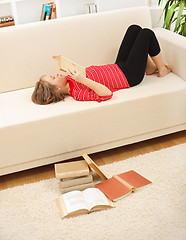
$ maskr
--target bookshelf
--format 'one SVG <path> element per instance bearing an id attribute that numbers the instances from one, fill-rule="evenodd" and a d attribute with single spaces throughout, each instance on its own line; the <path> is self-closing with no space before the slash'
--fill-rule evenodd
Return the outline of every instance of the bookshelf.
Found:
<path id="1" fill-rule="evenodd" d="M 156 0 L 129 0 L 131 1 L 125 0 L 52 0 L 56 5 L 57 18 L 72 16 L 82 14 L 86 14 L 86 10 L 87 4 L 95 4 L 97 8 L 97 12 L 99 12 L 117 9 L 128 7 L 141 6 L 145 6 L 145 5 L 149 6 L 153 8 L 156 7 Z M 42 9 L 42 5 L 49 1 L 43 0 L 0 0 L 0 17 L 3 16 L 12 15 L 14 19 L 15 25 L 23 24 L 40 21 L 40 18 Z"/>
<path id="2" fill-rule="evenodd" d="M 18 18 L 17 13 L 16 2 L 21 1 L 23 0 L 0 0 L 0 17 L 3 16 L 11 15 L 15 18 L 14 19 L 15 24 L 18 24 Z"/>

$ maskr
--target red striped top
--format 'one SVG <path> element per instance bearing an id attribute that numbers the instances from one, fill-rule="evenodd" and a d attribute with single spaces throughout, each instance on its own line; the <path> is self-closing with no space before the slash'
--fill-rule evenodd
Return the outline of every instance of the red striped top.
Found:
<path id="1" fill-rule="evenodd" d="M 75 100 L 82 101 L 97 101 L 99 102 L 104 101 L 109 99 L 113 97 L 113 92 L 118 90 L 121 89 L 128 88 L 130 87 L 126 78 L 124 74 L 118 66 L 117 64 L 107 64 L 109 65 L 97 66 L 91 66 L 86 68 L 86 78 L 88 78 L 94 81 L 102 84 L 109 88 L 110 91 L 112 91 L 112 94 L 107 96 L 100 96 L 98 95 L 92 90 L 86 86 L 82 84 L 77 82 L 69 76 L 66 77 L 69 83 L 70 92 L 70 96 L 72 96 Z"/>

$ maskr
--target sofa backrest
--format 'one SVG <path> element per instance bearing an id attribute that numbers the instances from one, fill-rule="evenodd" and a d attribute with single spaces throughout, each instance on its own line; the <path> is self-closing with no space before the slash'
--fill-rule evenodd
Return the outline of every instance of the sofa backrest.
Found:
<path id="1" fill-rule="evenodd" d="M 62 55 L 84 66 L 114 63 L 118 49 L 124 34 L 128 26 L 132 24 L 138 24 L 144 27 L 151 27 L 151 19 L 150 12 L 148 7 L 134 7 L 136 8 L 131 8 L 93 14 L 82 15 L 57 19 L 50 21 L 46 21 L 20 25 L 7 28 L 0 28 L 0 92 L 10 91 L 34 86 L 39 77 L 44 74 L 55 74 L 59 72 L 57 68 L 57 62 L 51 58 L 54 55 Z"/>

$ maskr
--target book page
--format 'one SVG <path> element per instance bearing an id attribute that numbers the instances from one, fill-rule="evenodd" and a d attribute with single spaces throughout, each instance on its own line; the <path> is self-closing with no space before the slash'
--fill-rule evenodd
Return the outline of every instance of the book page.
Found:
<path id="1" fill-rule="evenodd" d="M 107 199 L 107 198 L 99 189 L 95 188 L 89 188 L 85 190 L 84 189 L 83 194 L 84 196 L 87 202 L 87 203 L 89 210 L 89 211 L 94 207 L 100 205 L 110 205 Z"/>
<path id="2" fill-rule="evenodd" d="M 82 209 L 88 209 L 88 207 L 81 192 L 82 191 L 71 191 L 73 192 L 69 192 L 62 195 L 63 197 L 64 202 L 66 207 L 67 212 L 69 213 Z"/>
<path id="3" fill-rule="evenodd" d="M 71 60 L 61 56 L 61 68 L 65 70 L 65 71 L 69 71 L 67 70 L 69 69 L 73 71 L 76 70 L 80 72 L 85 76 L 86 76 L 85 68 L 82 66 L 76 63 Z"/>
<path id="4" fill-rule="evenodd" d="M 53 56 L 53 60 L 54 59 L 58 61 L 58 66 L 59 70 L 61 70 L 65 72 L 67 72 L 69 69 L 73 71 L 76 70 L 80 72 L 85 76 L 86 76 L 86 71 L 85 67 L 80 65 L 69 59 L 60 55 L 58 56 Z"/>

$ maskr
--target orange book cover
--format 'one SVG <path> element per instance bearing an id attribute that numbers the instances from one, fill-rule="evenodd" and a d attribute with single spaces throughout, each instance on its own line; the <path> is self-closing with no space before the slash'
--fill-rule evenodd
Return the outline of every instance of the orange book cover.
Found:
<path id="1" fill-rule="evenodd" d="M 125 172 L 118 175 L 117 176 L 124 180 L 126 182 L 130 185 L 133 187 L 131 188 L 138 188 L 146 185 L 151 183 L 151 181 L 150 181 L 136 172 L 132 170 L 131 171 Z"/>
<path id="2" fill-rule="evenodd" d="M 137 188 L 144 186 L 151 183 L 152 182 L 142 176 L 136 172 L 132 170 L 131 171 L 125 172 L 117 175 L 100 183 L 96 184 L 95 187 L 96 187 L 100 190 L 109 198 L 113 201 L 115 201 L 119 200 L 125 196 L 133 191 Z"/>
<path id="3" fill-rule="evenodd" d="M 131 189 L 125 186 L 113 177 L 111 178 L 106 180 L 102 182 L 95 185 L 98 189 L 102 191 L 109 199 L 113 201 L 118 198 L 132 191 L 131 190 Z"/>

